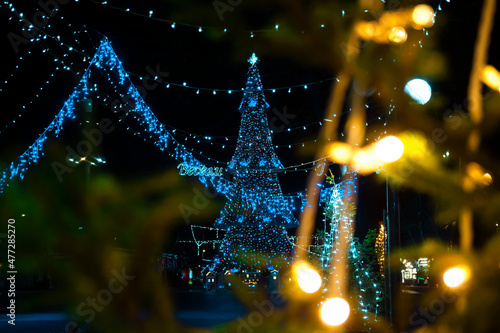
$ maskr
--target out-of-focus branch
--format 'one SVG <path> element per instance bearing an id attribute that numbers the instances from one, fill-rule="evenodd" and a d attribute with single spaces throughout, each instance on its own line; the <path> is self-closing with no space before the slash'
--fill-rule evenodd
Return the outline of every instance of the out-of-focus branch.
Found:
<path id="1" fill-rule="evenodd" d="M 468 89 L 469 109 L 470 116 L 474 126 L 467 140 L 467 149 L 473 157 L 479 149 L 481 139 L 481 135 L 479 126 L 483 119 L 482 83 L 481 80 L 483 70 L 486 66 L 487 54 L 490 42 L 490 38 L 496 6 L 496 0 L 485 0 L 483 8 L 475 46 L 473 62 Z M 473 243 L 473 215 L 470 206 L 464 206 L 460 212 L 459 228 L 460 232 L 460 245 L 462 250 L 467 252 L 471 250 Z M 464 177 L 464 189 L 467 194 L 471 189 L 465 186 L 467 174 Z"/>

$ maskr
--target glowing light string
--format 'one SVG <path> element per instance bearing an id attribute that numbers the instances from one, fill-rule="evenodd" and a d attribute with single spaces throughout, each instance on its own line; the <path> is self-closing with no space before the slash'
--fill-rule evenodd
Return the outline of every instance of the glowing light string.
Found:
<path id="1" fill-rule="evenodd" d="M 40 96 L 42 92 L 54 77 L 56 75 L 57 71 L 61 69 L 61 65 L 56 65 L 54 69 L 50 74 L 48 78 L 42 86 L 38 90 L 33 98 L 31 98 L 29 102 L 21 106 L 21 109 L 16 118 L 13 119 L 8 123 L 0 130 L 0 134 L 4 133 L 6 129 L 10 127 L 18 122 L 20 118 L 22 118 L 29 106 L 33 104 Z M 3 90 L 3 86 L 8 83 L 7 79 L 0 87 L 0 92 L 4 91 Z M 78 43 L 78 39 L 80 36 L 81 30 L 75 38 L 75 43 Z M 12 72 L 9 78 L 14 77 Z M 21 61 L 16 67 L 16 70 L 20 65 Z M 67 69 L 70 68 L 67 66 L 63 66 Z M 34 44 L 29 47 L 31 49 Z M 29 54 L 33 54 L 30 50 Z M 67 56 L 67 53 L 63 57 Z"/>
<path id="2" fill-rule="evenodd" d="M 75 119 L 74 109 L 75 105 L 82 97 L 84 98 L 88 95 L 87 82 L 87 72 L 82 78 L 77 86 L 77 87 L 66 101 L 63 107 L 54 119 L 34 143 L 23 153 L 18 157 L 16 161 L 12 162 L 7 170 L 3 171 L 0 180 L 0 193 L 3 193 L 3 189 L 7 182 L 17 177 L 22 180 L 29 165 L 37 163 L 41 156 L 43 156 L 43 146 L 49 135 L 53 134 L 57 138 L 63 128 L 63 124 L 66 119 Z"/>
<path id="3" fill-rule="evenodd" d="M 155 16 L 153 10 L 146 10 L 147 14 L 135 11 L 130 8 L 122 8 L 115 6 L 109 4 L 108 1 L 89 0 L 93 3 L 107 7 L 111 9 L 127 13 L 128 14 L 140 17 L 147 19 L 165 23 L 169 25 L 171 29 L 176 29 L 177 26 L 181 26 L 193 29 L 193 32 L 199 33 L 207 30 L 216 31 L 220 31 L 226 33 L 229 31 L 227 28 L 218 28 L 210 26 L 193 24 L 182 22 L 177 22 L 172 20 L 164 19 Z M 254 29 L 246 30 L 250 38 L 254 38 L 256 34 L 266 32 L 279 32 L 279 24 L 275 24 L 274 26 L 266 29 Z M 437 12 L 442 10 L 442 5 L 444 1 L 451 2 L 451 0 L 440 0 L 436 8 L 435 13 L 435 17 L 437 16 Z M 317 27 L 322 29 L 327 28 L 327 24 L 318 23 Z M 342 17 L 346 16 L 346 11 L 342 9 Z"/>

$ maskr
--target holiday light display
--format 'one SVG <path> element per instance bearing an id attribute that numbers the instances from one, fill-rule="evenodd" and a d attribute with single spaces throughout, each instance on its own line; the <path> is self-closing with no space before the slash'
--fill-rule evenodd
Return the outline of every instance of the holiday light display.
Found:
<path id="1" fill-rule="evenodd" d="M 352 227 L 354 223 L 355 213 L 355 203 L 350 201 L 352 194 L 357 192 L 356 183 L 356 175 L 354 170 L 350 170 L 351 176 L 339 184 L 335 184 L 332 177 L 329 182 L 333 183 L 331 190 L 326 197 L 325 195 L 320 199 L 325 203 L 324 234 L 325 236 L 323 250 L 321 257 L 321 263 L 325 269 L 329 271 L 329 279 L 333 279 L 334 283 L 330 283 L 330 288 L 335 288 L 337 292 L 340 292 L 340 285 L 339 276 L 336 270 L 339 259 L 338 255 L 348 259 L 351 265 L 354 282 L 350 287 L 354 292 L 357 306 L 356 310 L 366 314 L 369 312 L 376 315 L 379 313 L 383 295 L 382 292 L 382 284 L 376 276 L 377 272 L 372 270 L 363 262 L 358 248 L 359 244 L 353 240 Z M 342 254 L 340 246 L 340 237 L 345 237 L 344 241 L 347 245 L 348 253 Z M 366 319 L 368 318 L 365 314 L 362 318 Z"/>
<path id="2" fill-rule="evenodd" d="M 234 173 L 235 195 L 227 202 L 215 224 L 219 227 L 227 227 L 227 232 L 220 250 L 221 254 L 220 263 L 228 267 L 256 267 L 272 264 L 274 268 L 287 266 L 293 253 L 293 247 L 288 238 L 286 227 L 292 227 L 298 224 L 287 203 L 283 198 L 281 189 L 276 172 L 283 167 L 273 148 L 266 112 L 268 105 L 265 98 L 259 72 L 256 65 L 257 59 L 254 53 L 249 60 L 251 65 L 249 71 L 244 95 L 239 108 L 242 117 L 238 140 L 234 155 L 228 166 L 230 172 Z M 249 195 L 253 196 L 251 200 L 251 207 L 245 204 Z M 266 193 L 266 196 L 255 196 L 255 193 Z"/>
<path id="3" fill-rule="evenodd" d="M 4 187 L 8 186 L 8 182 L 17 178 L 23 179 L 28 167 L 38 162 L 43 153 L 44 142 L 52 136 L 58 137 L 66 120 L 73 119 L 77 116 L 74 112 L 75 106 L 90 95 L 100 93 L 95 84 L 89 82 L 95 73 L 91 69 L 97 69 L 96 73 L 105 75 L 109 83 L 115 85 L 115 91 L 128 101 L 130 109 L 127 114 L 141 125 L 156 146 L 181 163 L 188 169 L 206 170 L 206 166 L 194 156 L 192 151 L 177 141 L 169 130 L 157 118 L 142 98 L 137 89 L 131 81 L 109 41 L 105 38 L 101 43 L 77 86 L 53 121 L 32 145 L 12 163 L 8 169 L 2 172 L 0 179 L 0 193 L 3 193 Z M 221 169 L 216 174 L 208 173 L 198 173 L 197 175 L 201 183 L 224 195 L 230 200 L 237 195 L 238 204 L 245 209 L 254 210 L 258 208 L 273 219 L 278 215 L 283 216 L 289 225 L 296 223 L 290 211 L 301 210 L 307 202 L 307 195 L 301 191 L 284 197 L 278 183 L 270 191 L 266 184 L 272 183 L 275 178 L 261 174 L 258 182 L 259 186 L 250 187 L 244 186 L 252 176 L 239 178 L 239 184 L 221 177 Z M 270 158 L 267 166 L 277 171 L 293 170 L 301 165 L 283 168 L 273 151 L 269 137 L 261 136 L 261 142 L 269 143 L 269 147 L 266 153 Z M 327 197 L 330 190 L 326 190 L 321 193 L 322 197 Z M 252 104 L 253 102 L 245 99 L 243 103 Z M 252 167 L 263 168 L 256 164 L 252 162 Z M 250 165 L 250 161 L 242 160 L 244 164 Z M 102 100 L 106 100 L 109 96 L 105 96 Z M 252 173 L 257 170 L 247 170 Z M 284 215 L 280 212 L 289 212 Z M 263 135 L 269 136 L 269 132 Z M 234 188 L 238 188 L 237 194 Z"/>

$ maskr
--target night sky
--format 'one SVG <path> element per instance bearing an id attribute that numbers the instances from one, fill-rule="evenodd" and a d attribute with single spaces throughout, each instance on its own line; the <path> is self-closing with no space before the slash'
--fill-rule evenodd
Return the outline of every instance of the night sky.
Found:
<path id="1" fill-rule="evenodd" d="M 239 103 L 242 96 L 241 92 L 212 94 L 212 89 L 240 89 L 245 85 L 249 58 L 259 40 L 258 34 L 253 38 L 229 34 L 230 38 L 215 38 L 214 30 L 220 32 L 225 26 L 231 32 L 236 17 L 248 17 L 248 24 L 268 24 L 264 18 L 274 15 L 272 7 L 265 13 L 250 12 L 245 2 L 225 14 L 224 22 L 220 21 L 211 1 L 189 2 L 191 8 L 168 1 L 108 1 L 109 7 L 96 2 L 83 0 L 78 2 L 66 1 L 50 20 L 50 28 L 44 25 L 42 30 L 69 45 L 73 45 L 76 34 L 80 42 L 64 61 L 69 64 L 70 70 L 54 70 L 57 65 L 53 57 L 62 58 L 66 51 L 50 38 L 40 43 L 21 43 L 16 51 L 9 40 L 9 34 L 22 35 L 21 27 L 4 5 L 0 8 L 2 64 L 0 71 L 1 81 L 13 74 L 0 93 L 0 162 L 4 166 L 21 154 L 43 131 L 60 109 L 87 65 L 82 60 L 92 56 L 101 39 L 106 36 L 111 42 L 125 69 L 130 72 L 132 81 L 138 86 L 144 85 L 138 76 L 147 76 L 151 68 L 160 70 L 163 81 L 174 83 L 168 88 L 163 84 L 147 91 L 146 102 L 162 122 L 183 131 L 200 135 L 230 137 L 228 147 L 204 145 L 190 139 L 185 142 L 187 146 L 219 161 L 228 162 L 232 156 L 240 123 Z M 266 91 L 267 101 L 270 105 L 269 120 L 274 122 L 277 131 L 272 138 L 277 145 L 298 144 L 313 140 L 317 134 L 335 73 L 319 66 L 301 63 L 291 58 L 265 52 L 257 55 L 260 59 L 259 66 L 264 88 L 289 87 L 325 80 L 325 82 L 292 89 L 290 95 L 286 89 L 274 93 Z M 438 12 L 435 30 L 430 29 L 432 40 L 428 45 L 448 54 L 447 77 L 432 83 L 434 94 L 444 99 L 445 109 L 465 99 L 473 45 L 482 1 L 441 1 L 442 10 Z M 104 169 L 123 179 L 141 178 L 175 167 L 177 163 L 150 143 L 142 140 L 123 128 L 119 128 L 105 139 L 99 153 L 108 161 Z M 372 176 L 360 177 L 359 206 L 357 225 L 359 235 L 382 219 L 382 210 L 385 206 L 385 186 Z M 406 220 L 406 230 L 412 229 L 417 216 L 423 216 L 430 227 L 433 211 L 426 198 L 410 192 L 402 192 L 401 197 L 402 220 Z M 286 146 L 275 149 L 284 166 L 299 164 L 312 160 L 312 152 Z M 299 172 L 280 176 L 284 193 L 303 191 L 306 185 L 306 172 Z M 37 1 L 17 1 L 12 3 L 30 20 L 40 8 Z M 73 134 L 78 131 L 78 120 L 67 126 L 61 140 L 74 140 Z M 489 62 L 499 67 L 500 55 L 497 47 L 491 47 Z M 95 118 L 114 116 L 104 107 L 96 106 Z M 208 89 L 196 94 L 197 89 L 175 86 L 184 82 L 189 86 Z M 492 36 L 493 46 L 500 37 L 497 26 Z M 307 129 L 286 132 L 287 128 L 300 128 L 307 125 Z M 435 229 L 429 227 L 425 235 L 436 235 Z M 407 242 L 420 242 L 412 236 L 405 236 Z M 284 112 L 291 116 L 284 120 L 278 116 Z M 131 13 L 110 7 L 130 8 Z M 176 22 L 175 30 L 165 19 Z M 146 17 L 153 9 L 153 19 Z M 53 72 L 49 84 L 44 84 Z M 202 32 L 198 32 L 198 26 L 203 26 Z"/>

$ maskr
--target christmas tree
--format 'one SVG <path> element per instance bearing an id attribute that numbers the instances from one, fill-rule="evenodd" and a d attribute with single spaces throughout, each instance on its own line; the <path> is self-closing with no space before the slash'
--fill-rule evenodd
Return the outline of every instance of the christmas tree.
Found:
<path id="1" fill-rule="evenodd" d="M 298 222 L 291 213 L 289 204 L 283 197 L 281 188 L 276 174 L 283 167 L 272 146 L 271 133 L 268 123 L 266 111 L 269 105 L 266 103 L 258 67 L 256 66 L 257 58 L 254 53 L 249 60 L 251 65 L 249 71 L 243 98 L 239 109 L 242 114 L 241 125 L 237 144 L 234 155 L 229 164 L 229 170 L 233 173 L 235 186 L 234 195 L 227 202 L 215 224 L 219 227 L 227 227 L 227 232 L 220 249 L 220 257 L 219 262 L 225 267 L 263 267 L 271 265 L 275 268 L 284 267 L 288 264 L 294 252 L 293 245 L 288 238 L 287 228 L 297 226 Z"/>

